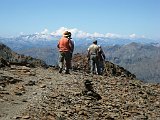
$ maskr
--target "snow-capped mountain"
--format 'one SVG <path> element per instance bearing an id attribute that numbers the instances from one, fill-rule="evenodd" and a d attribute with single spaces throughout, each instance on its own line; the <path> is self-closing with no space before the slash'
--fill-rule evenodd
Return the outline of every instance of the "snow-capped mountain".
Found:
<path id="1" fill-rule="evenodd" d="M 72 33 L 72 37 L 75 42 L 75 46 L 81 46 L 88 45 L 92 43 L 92 41 L 96 39 L 99 42 L 97 43 L 104 46 L 109 45 L 119 45 L 128 44 L 133 42 L 146 44 L 150 43 L 158 45 L 160 45 L 156 43 L 160 43 L 155 40 L 150 39 L 146 38 L 143 36 L 139 36 L 134 34 L 128 35 L 122 35 L 110 33 L 103 34 L 99 33 L 96 32 L 91 34 L 91 33 L 84 32 L 75 28 L 71 29 L 70 29 L 62 27 L 60 28 L 54 32 L 49 32 L 49 30 L 47 29 L 45 29 L 41 32 L 37 32 L 33 34 L 22 34 L 16 37 L 12 37 L 8 38 L 0 37 L 0 42 L 4 43 L 5 44 L 14 50 L 19 50 L 31 48 L 41 48 L 52 47 L 52 48 L 56 46 L 57 42 L 60 38 L 62 36 L 63 32 L 67 30 L 71 32 Z"/>

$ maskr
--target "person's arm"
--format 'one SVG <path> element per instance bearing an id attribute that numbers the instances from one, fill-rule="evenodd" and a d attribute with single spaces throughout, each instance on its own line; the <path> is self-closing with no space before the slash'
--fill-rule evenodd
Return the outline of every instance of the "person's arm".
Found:
<path id="1" fill-rule="evenodd" d="M 102 49 L 102 54 L 104 61 L 105 59 L 106 58 L 104 53 Z"/>
<path id="2" fill-rule="evenodd" d="M 73 52 L 74 47 L 72 41 L 68 38 L 69 45 L 70 51 L 71 52 Z"/>
<path id="3" fill-rule="evenodd" d="M 90 46 L 87 50 L 87 57 L 89 61 L 90 59 Z"/>
<path id="4" fill-rule="evenodd" d="M 72 45 L 71 50 L 73 53 L 74 49 L 74 42 L 71 40 L 70 39 L 71 43 L 71 47 Z"/>
<path id="5" fill-rule="evenodd" d="M 74 41 L 72 41 L 72 48 L 74 52 Z"/>

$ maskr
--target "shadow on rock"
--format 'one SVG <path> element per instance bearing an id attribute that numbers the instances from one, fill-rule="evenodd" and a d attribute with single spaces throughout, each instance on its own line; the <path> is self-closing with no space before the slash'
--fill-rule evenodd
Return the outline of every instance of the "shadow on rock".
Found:
<path id="1" fill-rule="evenodd" d="M 85 88 L 84 89 L 82 92 L 83 95 L 89 96 L 93 98 L 94 99 L 98 100 L 102 99 L 100 95 L 94 91 L 93 86 L 93 85 L 92 81 L 88 80 L 85 80 L 84 83 Z"/>

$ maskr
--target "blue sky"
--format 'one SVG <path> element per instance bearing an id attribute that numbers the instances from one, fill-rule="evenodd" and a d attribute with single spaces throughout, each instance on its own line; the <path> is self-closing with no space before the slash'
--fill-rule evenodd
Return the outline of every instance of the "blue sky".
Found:
<path id="1" fill-rule="evenodd" d="M 31 34 L 37 32 L 44 31 L 42 30 L 47 29 L 51 32 L 55 31 L 62 27 L 71 29 L 75 28 L 79 30 L 84 31 L 88 33 L 93 33 L 95 32 L 103 34 L 110 33 L 124 35 L 129 35 L 134 34 L 147 37 L 156 39 L 160 39 L 160 0 L 0 0 L 0 36 L 14 36 L 18 35 L 22 32 L 26 34 Z"/>

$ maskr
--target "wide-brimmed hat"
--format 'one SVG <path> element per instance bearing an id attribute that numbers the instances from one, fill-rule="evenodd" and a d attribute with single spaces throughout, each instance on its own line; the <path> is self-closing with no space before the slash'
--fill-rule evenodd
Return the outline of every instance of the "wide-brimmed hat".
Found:
<path id="1" fill-rule="evenodd" d="M 63 36 L 67 37 L 71 36 L 71 32 L 67 31 L 66 30 L 63 34 Z"/>

